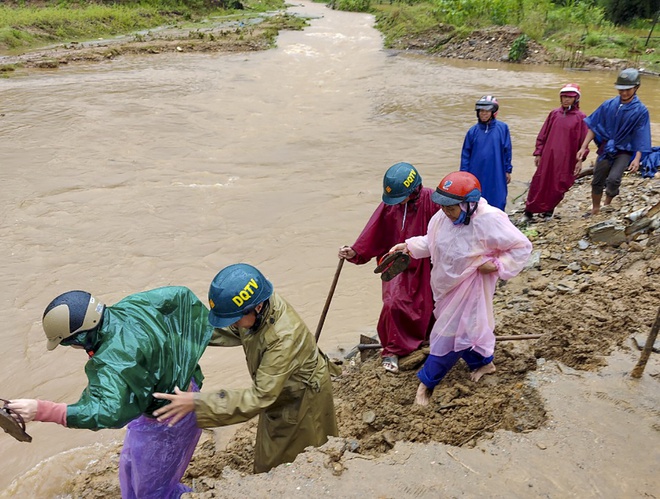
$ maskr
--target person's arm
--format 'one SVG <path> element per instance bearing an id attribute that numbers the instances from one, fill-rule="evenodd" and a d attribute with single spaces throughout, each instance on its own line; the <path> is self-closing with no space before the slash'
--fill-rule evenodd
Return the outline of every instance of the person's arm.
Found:
<path id="1" fill-rule="evenodd" d="M 460 171 L 469 171 L 470 165 L 470 160 L 472 152 L 472 127 L 466 134 L 464 140 L 461 153 Z"/>
<path id="2" fill-rule="evenodd" d="M 642 155 L 641 151 L 637 151 L 634 156 L 628 168 L 628 170 L 632 173 L 636 173 L 639 169 Z"/>
<path id="3" fill-rule="evenodd" d="M 203 428 L 229 425 L 247 421 L 272 405 L 279 396 L 286 382 L 299 366 L 300 361 L 296 354 L 302 342 L 296 341 L 296 335 L 285 332 L 279 332 L 265 350 L 250 389 L 222 389 L 216 392 L 202 393 L 195 393 L 191 405 L 190 395 L 175 391 L 175 394 L 155 393 L 154 398 L 170 400 L 172 403 L 154 412 L 160 422 L 172 418 L 169 424 L 174 424 L 194 408 L 197 418 L 198 426 Z"/>
<path id="4" fill-rule="evenodd" d="M 536 141 L 536 145 L 535 149 L 533 153 L 535 167 L 539 166 L 544 147 L 551 129 L 552 115 L 552 111 L 547 117 L 542 126 L 537 136 Z"/>
<path id="5" fill-rule="evenodd" d="M 24 422 L 38 421 L 43 422 L 53 422 L 67 427 L 66 417 L 67 411 L 67 405 L 64 403 L 57 403 L 45 400 L 31 399 L 16 399 L 10 401 L 6 406 L 17 414 L 21 416 Z"/>
<path id="6" fill-rule="evenodd" d="M 497 268 L 499 278 L 506 281 L 519 273 L 527 262 L 532 250 L 532 245 L 528 238 L 509 221 L 508 216 L 504 213 L 494 213 L 480 221 L 479 231 L 484 242 L 484 246 L 490 251 L 491 261 Z"/>
<path id="7" fill-rule="evenodd" d="M 152 400 L 150 393 L 154 384 L 151 371 L 135 365 L 135 358 L 130 358 L 131 354 L 127 351 L 113 352 L 108 357 L 113 359 L 116 367 L 107 364 L 94 355 L 84 368 L 88 378 L 88 385 L 77 402 L 67 406 L 67 426 L 73 428 L 81 428 L 95 430 L 107 428 L 119 428 L 139 416 L 145 411 Z M 146 388 L 141 390 L 136 386 L 129 385 L 129 380 L 133 383 L 140 383 Z M 122 366 L 126 367 L 121 373 L 116 369 Z"/>
<path id="8" fill-rule="evenodd" d="M 339 255 L 340 258 L 345 258 L 351 263 L 359 265 L 368 263 L 373 258 L 378 257 L 386 253 L 391 243 L 391 235 L 393 219 L 393 213 L 391 212 L 397 208 L 388 206 L 381 202 L 373 213 L 353 245 L 340 248 Z"/>
<path id="9" fill-rule="evenodd" d="M 510 133 L 508 125 L 505 124 L 505 123 L 499 122 L 504 125 L 503 148 L 503 158 L 506 176 L 507 184 L 511 181 L 512 166 L 512 145 Z"/>
<path id="10" fill-rule="evenodd" d="M 576 161 L 582 161 L 587 155 L 589 151 L 588 148 L 589 143 L 594 139 L 595 133 L 590 129 L 589 128 L 580 148 L 576 154 Z"/>

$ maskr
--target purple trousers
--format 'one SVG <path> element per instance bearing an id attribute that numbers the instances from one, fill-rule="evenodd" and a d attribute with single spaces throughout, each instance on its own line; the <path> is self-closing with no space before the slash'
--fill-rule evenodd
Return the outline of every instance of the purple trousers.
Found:
<path id="1" fill-rule="evenodd" d="M 160 423 L 155 419 L 143 415 L 129 423 L 119 461 L 119 478 L 122 499 L 170 499 L 179 498 L 183 493 L 192 491 L 180 481 L 190 461 L 202 431 L 197 425 L 196 416 L 193 411 L 171 428 L 166 422 Z M 192 391 L 199 391 L 196 384 Z"/>

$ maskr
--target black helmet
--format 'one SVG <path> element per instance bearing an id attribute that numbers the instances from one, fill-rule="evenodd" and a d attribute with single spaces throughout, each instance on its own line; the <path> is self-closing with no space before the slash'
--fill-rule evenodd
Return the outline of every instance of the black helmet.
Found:
<path id="1" fill-rule="evenodd" d="M 489 95 L 483 96 L 477 101 L 475 105 L 475 109 L 478 113 L 479 110 L 483 110 L 490 111 L 494 114 L 498 112 L 499 106 L 497 99 L 494 96 Z"/>
<path id="2" fill-rule="evenodd" d="M 47 350 L 53 350 L 64 340 L 76 334 L 92 330 L 100 324 L 105 306 L 87 292 L 77 290 L 64 293 L 55 298 L 45 309 L 42 320 L 43 328 L 47 338 Z"/>
<path id="3" fill-rule="evenodd" d="M 627 68 L 620 72 L 615 83 L 615 88 L 618 90 L 625 90 L 633 88 L 641 84 L 641 76 L 638 70 L 633 68 Z"/>

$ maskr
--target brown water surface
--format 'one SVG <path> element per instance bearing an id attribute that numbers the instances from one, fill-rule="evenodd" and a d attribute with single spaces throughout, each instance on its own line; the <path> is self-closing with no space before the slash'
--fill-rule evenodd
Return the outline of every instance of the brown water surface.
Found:
<path id="1" fill-rule="evenodd" d="M 502 107 L 498 117 L 510 125 L 514 151 L 512 197 L 522 193 L 533 172 L 532 152 L 536 135 L 548 112 L 558 105 L 558 89 L 568 81 L 578 82 L 583 89 L 582 109 L 588 113 L 615 93 L 610 72 L 568 72 L 556 67 L 538 67 L 440 59 L 418 54 L 395 54 L 384 50 L 371 16 L 333 11 L 321 5 L 304 2 L 290 10 L 316 17 L 305 31 L 281 33 L 277 48 L 266 52 L 228 55 L 172 54 L 124 58 L 101 65 L 78 66 L 0 81 L 1 111 L 0 216 L 0 322 L 4 356 L 0 364 L 1 398 L 37 397 L 73 404 L 86 384 L 84 373 L 85 354 L 63 347 L 47 353 L 40 321 L 43 309 L 56 294 L 72 289 L 86 289 L 109 305 L 131 293 L 166 285 L 187 285 L 204 300 L 210 279 L 225 265 L 241 261 L 259 266 L 314 331 L 336 268 L 338 246 L 352 243 L 380 199 L 382 174 L 393 162 L 409 161 L 418 167 L 428 187 L 459 165 L 461 141 L 475 119 L 473 104 L 482 94 L 496 94 Z M 5 457 L 0 473 L 0 487 L 7 496 L 49 497 L 67 475 L 101 453 L 100 446 L 123 436 L 122 430 L 88 431 L 66 429 L 52 424 L 34 423 L 28 427 L 35 441 L 27 445 L 0 434 L 0 452 Z M 380 306 L 380 283 L 370 266 L 345 265 L 319 343 L 330 354 L 353 347 L 361 332 L 374 332 Z M 249 382 L 240 349 L 208 349 L 202 360 L 207 388 L 241 386 Z M 646 76 L 639 94 L 651 112 L 654 144 L 660 144 L 660 79 Z"/>

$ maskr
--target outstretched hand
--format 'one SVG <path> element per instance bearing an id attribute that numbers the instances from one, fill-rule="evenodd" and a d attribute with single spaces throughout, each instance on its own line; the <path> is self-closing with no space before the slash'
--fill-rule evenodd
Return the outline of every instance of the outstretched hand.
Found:
<path id="1" fill-rule="evenodd" d="M 153 416 L 160 422 L 168 421 L 168 426 L 173 426 L 189 413 L 194 411 L 194 394 L 191 392 L 183 392 L 176 386 L 173 394 L 161 393 L 157 392 L 153 394 L 154 398 L 159 399 L 170 400 L 169 404 L 153 412 Z"/>
<path id="2" fill-rule="evenodd" d="M 13 400 L 10 400 L 6 407 L 12 411 L 12 416 L 17 415 L 21 416 L 25 423 L 33 421 L 37 413 L 38 401 L 34 399 L 17 399 Z M 15 417 L 15 419 L 19 419 Z"/>
<path id="3" fill-rule="evenodd" d="M 404 241 L 403 243 L 399 243 L 394 246 L 390 249 L 388 253 L 392 253 L 396 251 L 401 251 L 405 253 L 407 253 L 408 252 L 406 243 Z"/>

